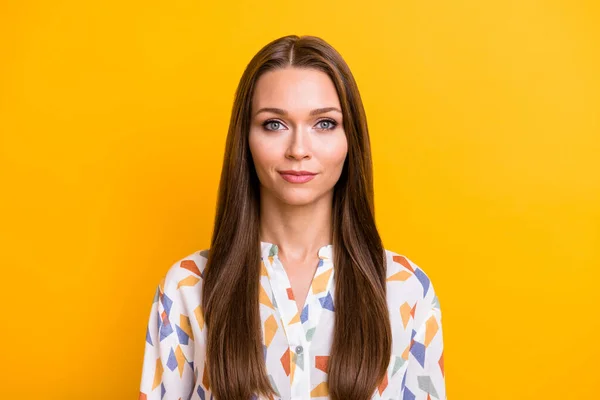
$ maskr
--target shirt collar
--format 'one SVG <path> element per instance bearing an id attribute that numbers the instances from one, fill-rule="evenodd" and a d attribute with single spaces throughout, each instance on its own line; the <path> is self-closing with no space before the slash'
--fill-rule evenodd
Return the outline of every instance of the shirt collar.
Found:
<path id="1" fill-rule="evenodd" d="M 261 254 L 264 259 L 277 256 L 278 252 L 278 245 L 268 242 L 261 241 Z M 333 244 L 328 244 L 319 248 L 317 252 L 319 259 L 333 261 Z"/>

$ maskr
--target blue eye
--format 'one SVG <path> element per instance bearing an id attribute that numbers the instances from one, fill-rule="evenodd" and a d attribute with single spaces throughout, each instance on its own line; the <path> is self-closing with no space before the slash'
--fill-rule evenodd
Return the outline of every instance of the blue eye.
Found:
<path id="1" fill-rule="evenodd" d="M 317 129 L 328 130 L 334 130 L 337 125 L 337 123 L 333 120 L 327 119 L 323 119 L 317 123 L 317 125 L 324 123 L 328 123 L 330 124 L 329 127 L 324 127 L 321 125 L 321 127 Z"/>
<path id="2" fill-rule="evenodd" d="M 267 120 L 262 124 L 265 129 L 270 130 L 279 130 L 276 128 L 272 129 L 269 129 L 268 126 L 271 125 L 271 128 L 273 128 L 273 124 L 277 126 L 277 125 L 281 125 L 283 124 L 279 121 L 275 120 Z"/>
<path id="3" fill-rule="evenodd" d="M 320 130 L 329 131 L 334 129 L 338 126 L 337 122 L 331 119 L 324 119 L 317 122 L 316 129 Z M 271 131 L 276 131 L 282 129 L 284 126 L 280 121 L 271 119 L 264 122 L 262 125 L 266 130 Z"/>

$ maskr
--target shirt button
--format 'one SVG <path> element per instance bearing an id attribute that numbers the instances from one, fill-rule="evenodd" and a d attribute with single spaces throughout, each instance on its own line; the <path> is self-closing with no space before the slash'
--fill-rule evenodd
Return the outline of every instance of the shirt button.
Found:
<path id="1" fill-rule="evenodd" d="M 303 351 L 303 347 L 299 345 L 299 346 L 296 347 L 296 352 L 297 354 L 301 354 Z"/>

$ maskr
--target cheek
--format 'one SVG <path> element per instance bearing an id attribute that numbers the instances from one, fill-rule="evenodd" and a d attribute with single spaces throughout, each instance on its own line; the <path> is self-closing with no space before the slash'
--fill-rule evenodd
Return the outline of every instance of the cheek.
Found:
<path id="1" fill-rule="evenodd" d="M 269 149 L 267 145 L 260 140 L 260 136 L 251 134 L 249 138 L 249 145 L 252 158 L 254 164 L 258 174 L 261 174 L 262 171 L 267 171 L 271 168 L 269 167 L 274 164 L 273 156 L 273 152 Z"/>
<path id="2" fill-rule="evenodd" d="M 342 136 L 331 142 L 321 148 L 321 153 L 320 158 L 329 168 L 342 167 L 344 162 L 347 155 L 347 142 L 345 136 Z"/>

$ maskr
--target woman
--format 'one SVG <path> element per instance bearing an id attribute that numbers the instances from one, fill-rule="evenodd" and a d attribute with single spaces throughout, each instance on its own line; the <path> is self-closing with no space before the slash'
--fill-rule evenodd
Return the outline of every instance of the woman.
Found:
<path id="1" fill-rule="evenodd" d="M 139 399 L 344 399 L 446 399 L 440 305 L 428 276 L 408 258 L 383 248 L 374 217 L 372 165 L 366 118 L 356 82 L 341 55 L 319 37 L 291 35 L 272 41 L 255 55 L 243 74 L 236 93 L 227 139 L 219 191 L 219 198 L 210 249 L 195 252 L 173 264 L 157 288 L 149 320 Z"/>

